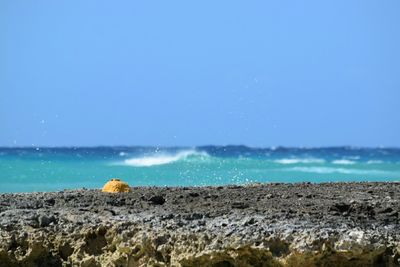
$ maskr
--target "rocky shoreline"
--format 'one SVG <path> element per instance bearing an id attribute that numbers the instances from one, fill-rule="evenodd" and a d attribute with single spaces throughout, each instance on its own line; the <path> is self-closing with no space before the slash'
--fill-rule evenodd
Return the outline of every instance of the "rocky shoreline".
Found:
<path id="1" fill-rule="evenodd" d="M 243 186 L 197 187 L 133 187 L 132 192 L 115 194 L 103 193 L 99 190 L 78 190 L 44 193 L 0 194 L 0 267 L 27 266 L 211 266 L 219 267 L 232 266 L 400 266 L 400 183 L 334 183 L 318 184 L 302 183 L 298 184 L 258 184 Z"/>

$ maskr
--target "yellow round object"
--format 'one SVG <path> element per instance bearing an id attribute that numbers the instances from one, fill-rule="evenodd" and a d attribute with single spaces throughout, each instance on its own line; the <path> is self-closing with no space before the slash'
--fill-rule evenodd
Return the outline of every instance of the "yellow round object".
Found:
<path id="1" fill-rule="evenodd" d="M 119 179 L 114 179 L 116 178 L 112 179 L 105 184 L 102 189 L 102 192 L 115 193 L 127 192 L 131 192 L 131 189 L 127 183 L 123 182 Z"/>

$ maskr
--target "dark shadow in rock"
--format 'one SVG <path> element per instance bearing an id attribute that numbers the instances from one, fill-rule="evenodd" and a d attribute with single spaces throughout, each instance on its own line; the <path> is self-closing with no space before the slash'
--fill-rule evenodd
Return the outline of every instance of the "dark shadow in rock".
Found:
<path id="1" fill-rule="evenodd" d="M 212 265 L 212 267 L 235 267 L 235 265 L 234 265 L 230 262 L 226 260 L 223 261 L 219 262 L 218 262 Z"/>
<path id="2" fill-rule="evenodd" d="M 151 199 L 150 197 L 148 201 L 155 205 L 163 205 L 165 202 L 165 200 L 163 196 L 159 195 L 154 195 L 156 196 L 152 196 Z"/>
<path id="3" fill-rule="evenodd" d="M 99 255 L 103 252 L 102 250 L 107 244 L 107 242 L 105 238 L 105 233 L 106 233 L 102 228 L 97 231 L 89 231 L 86 237 L 86 244 L 85 251 L 90 255 Z"/>

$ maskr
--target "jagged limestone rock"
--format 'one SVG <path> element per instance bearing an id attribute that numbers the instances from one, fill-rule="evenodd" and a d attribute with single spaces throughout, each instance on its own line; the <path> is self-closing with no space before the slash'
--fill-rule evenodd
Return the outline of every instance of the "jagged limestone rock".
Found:
<path id="1" fill-rule="evenodd" d="M 99 266 L 103 267 L 186 266 L 236 267 L 257 266 L 290 267 L 335 266 L 400 266 L 400 233 L 398 212 L 400 208 L 400 183 L 335 183 L 331 184 L 284 184 L 189 188 L 172 188 L 144 187 L 125 194 L 105 194 L 99 190 L 78 190 L 47 193 L 15 194 L 0 194 L 0 267 L 46 267 Z M 389 191 L 392 198 L 385 198 Z"/>

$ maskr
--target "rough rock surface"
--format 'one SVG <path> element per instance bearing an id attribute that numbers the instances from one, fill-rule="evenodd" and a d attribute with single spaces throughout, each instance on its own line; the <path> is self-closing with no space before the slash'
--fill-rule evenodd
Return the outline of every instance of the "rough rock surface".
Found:
<path id="1" fill-rule="evenodd" d="M 220 266 L 400 266 L 400 227 L 399 223 L 400 199 L 400 183 L 339 183 L 317 184 L 302 183 L 298 184 L 259 184 L 244 186 L 162 188 L 158 187 L 134 187 L 130 193 L 111 194 L 103 193 L 99 190 L 78 190 L 49 193 L 0 194 L 0 267 L 31 266 Z"/>

